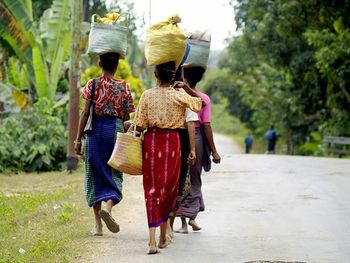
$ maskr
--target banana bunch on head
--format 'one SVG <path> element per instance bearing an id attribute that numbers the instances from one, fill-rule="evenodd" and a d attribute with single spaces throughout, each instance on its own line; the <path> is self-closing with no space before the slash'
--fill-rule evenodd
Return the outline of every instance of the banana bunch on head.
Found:
<path id="1" fill-rule="evenodd" d="M 105 17 L 102 17 L 102 18 L 98 16 L 97 18 L 97 22 L 104 24 L 107 24 L 112 25 L 116 23 L 121 17 L 122 19 L 122 16 L 118 13 L 112 12 L 114 13 L 107 13 Z"/>

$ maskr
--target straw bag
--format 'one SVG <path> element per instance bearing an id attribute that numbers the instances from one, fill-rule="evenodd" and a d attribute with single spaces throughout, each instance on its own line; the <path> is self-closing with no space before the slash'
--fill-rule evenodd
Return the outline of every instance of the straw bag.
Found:
<path id="1" fill-rule="evenodd" d="M 134 124 L 134 128 L 130 127 L 126 133 L 117 133 L 117 137 L 113 152 L 108 162 L 108 165 L 117 170 L 121 172 L 126 173 L 130 175 L 142 175 L 142 137 L 138 137 L 134 134 L 136 134 L 136 127 Z"/>
<path id="2" fill-rule="evenodd" d="M 99 55 L 111 52 L 118 53 L 122 59 L 126 56 L 127 48 L 127 39 L 128 31 L 127 27 L 117 24 L 106 24 L 100 23 L 96 21 L 96 15 L 92 16 L 91 28 L 89 36 L 89 44 L 87 53 L 91 55 Z"/>

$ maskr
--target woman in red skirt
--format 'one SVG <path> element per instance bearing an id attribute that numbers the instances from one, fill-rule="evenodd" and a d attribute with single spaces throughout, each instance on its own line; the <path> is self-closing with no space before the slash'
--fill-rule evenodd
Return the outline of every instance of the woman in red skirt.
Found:
<path id="1" fill-rule="evenodd" d="M 141 97 L 139 103 L 134 122 L 140 129 L 148 129 L 144 136 L 143 151 L 143 182 L 147 213 L 149 232 L 149 254 L 153 254 L 158 252 L 155 236 L 156 228 L 160 225 L 160 238 L 158 247 L 163 248 L 167 246 L 166 237 L 167 221 L 169 217 L 169 213 L 175 208 L 178 194 L 179 178 L 181 154 L 179 137 L 177 129 L 184 125 L 185 109 L 189 108 L 196 112 L 200 110 L 202 106 L 202 100 L 197 97 L 193 97 L 183 92 L 177 91 L 171 83 L 175 75 L 175 62 L 168 62 L 155 67 L 155 75 L 158 81 L 157 86 L 144 92 Z M 183 88 L 192 95 L 196 95 L 190 89 L 178 83 L 177 86 Z"/>

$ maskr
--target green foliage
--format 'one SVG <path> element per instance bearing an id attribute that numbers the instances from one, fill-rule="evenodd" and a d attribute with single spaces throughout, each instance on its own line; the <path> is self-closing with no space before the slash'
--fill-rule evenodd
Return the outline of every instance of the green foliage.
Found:
<path id="1" fill-rule="evenodd" d="M 70 7 L 71 1 L 65 0 L 54 0 L 50 9 L 47 9 L 39 21 L 34 20 L 32 12 L 32 1 L 11 1 L 7 0 L 0 4 L 0 10 L 4 15 L 0 22 L 0 36 L 1 42 L 5 42 L 11 50 L 11 52 L 22 64 L 21 68 L 25 68 L 26 79 L 26 83 L 35 88 L 36 93 L 39 97 L 45 97 L 54 100 L 56 96 L 57 83 L 62 72 L 63 63 L 67 58 L 69 54 L 70 40 L 70 23 L 66 23 L 70 20 Z M 18 88 L 20 88 L 20 83 L 11 81 Z M 10 65 L 10 72 L 14 72 L 15 68 Z"/>
<path id="2" fill-rule="evenodd" d="M 322 139 L 323 139 L 321 134 L 317 132 L 311 132 L 307 142 L 302 145 L 297 149 L 297 153 L 301 155 L 307 155 L 322 156 L 326 155 L 326 150 L 324 147 Z"/>
<path id="3" fill-rule="evenodd" d="M 66 115 L 65 109 L 61 108 L 55 108 L 52 102 L 46 99 L 40 99 L 34 106 L 0 121 L 0 141 L 2 142 L 0 146 L 0 172 L 7 171 L 24 171 L 28 172 L 33 171 L 44 171 L 57 170 L 61 169 L 62 164 L 66 159 L 66 133 L 65 124 L 61 117 Z"/>
<path id="4" fill-rule="evenodd" d="M 350 136 L 350 118 L 349 114 L 350 104 L 350 46 L 350 20 L 348 14 L 350 10 L 350 1 L 283 1 L 255 0 L 249 1 L 239 0 L 232 1 L 236 14 L 236 23 L 243 34 L 232 38 L 225 55 L 219 62 L 219 66 L 224 73 L 209 81 L 206 88 L 211 94 L 221 94 L 229 99 L 228 108 L 229 112 L 240 118 L 258 137 L 262 137 L 269 125 L 274 124 L 286 143 L 288 153 L 318 154 L 318 149 L 310 146 L 308 139 L 313 132 L 318 132 L 323 135 L 344 136 Z"/>

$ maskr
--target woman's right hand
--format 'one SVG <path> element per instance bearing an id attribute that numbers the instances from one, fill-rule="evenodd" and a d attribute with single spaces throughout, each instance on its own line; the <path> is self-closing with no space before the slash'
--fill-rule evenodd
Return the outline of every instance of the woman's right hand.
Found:
<path id="1" fill-rule="evenodd" d="M 75 140 L 74 143 L 74 149 L 77 155 L 82 155 L 82 144 L 81 140 Z"/>
<path id="2" fill-rule="evenodd" d="M 193 166 L 195 164 L 196 160 L 196 155 L 195 151 L 190 151 L 189 157 L 188 158 L 188 162 L 190 166 Z"/>

